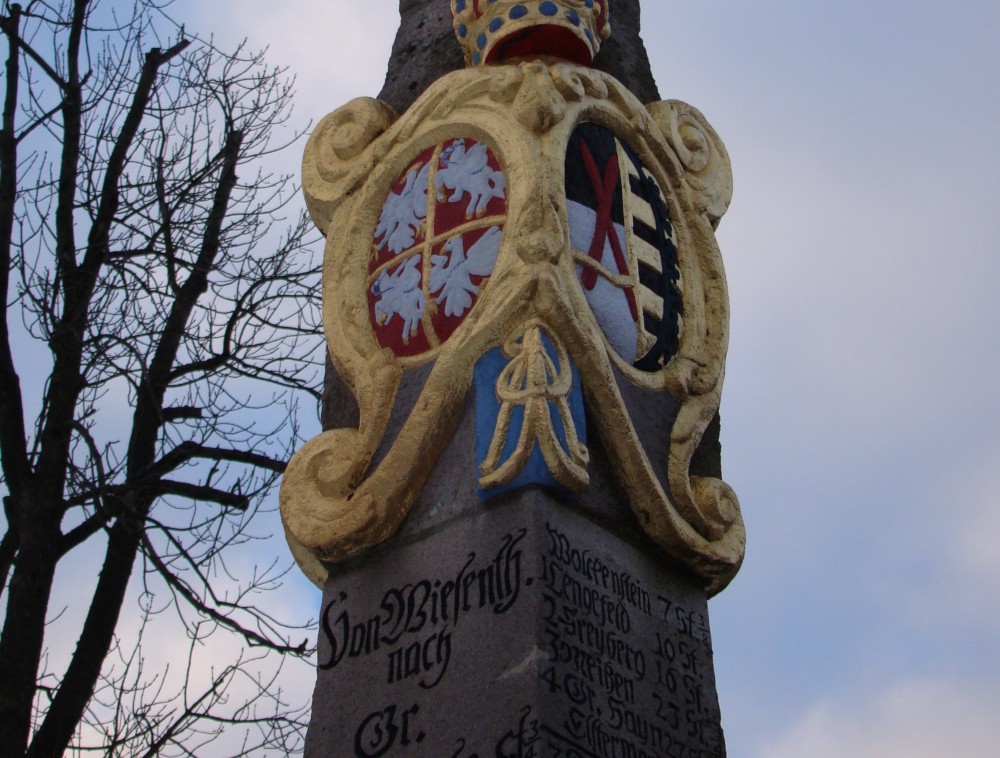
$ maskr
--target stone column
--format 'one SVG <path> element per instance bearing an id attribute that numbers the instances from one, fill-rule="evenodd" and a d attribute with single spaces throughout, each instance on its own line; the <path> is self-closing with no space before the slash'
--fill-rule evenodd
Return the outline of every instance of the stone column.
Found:
<path id="1" fill-rule="evenodd" d="M 586 486 L 575 489 L 528 484 L 484 500 L 481 487 L 483 394 L 494 389 L 476 378 L 428 438 L 445 440 L 425 482 L 398 491 L 414 495 L 402 525 L 380 531 L 368 523 L 350 528 L 367 534 L 366 549 L 326 545 L 291 515 L 302 499 L 299 477 L 322 479 L 342 443 L 338 437 L 319 455 L 302 455 L 290 468 L 281 502 L 290 542 L 306 573 L 323 583 L 317 678 L 306 756 L 448 756 L 454 758 L 497 756 L 724 756 L 725 748 L 714 676 L 707 598 L 731 579 L 742 556 L 742 528 L 734 498 L 719 481 L 718 512 L 692 528 L 681 518 L 648 515 L 633 482 L 623 481 L 622 444 L 584 376 L 589 409 L 574 408 L 589 455 Z M 620 397 L 637 453 L 655 464 L 655 486 L 671 504 L 688 495 L 697 511 L 720 471 L 718 439 L 718 387 L 672 392 L 639 387 L 617 372 L 609 392 Z M 337 124 L 367 123 L 373 140 L 445 74 L 465 68 L 446 0 L 400 0 L 401 22 L 380 99 L 396 112 L 383 117 L 378 110 L 341 117 Z M 369 458 L 335 483 L 320 481 L 318 492 L 347 512 L 359 481 L 411 443 L 413 419 L 440 395 L 425 392 L 437 364 L 433 361 L 405 371 L 384 385 L 396 388 L 383 435 Z M 660 99 L 639 34 L 639 0 L 613 0 L 612 33 L 593 65 L 618 80 L 643 104 Z M 324 406 L 324 428 L 351 432 L 360 424 L 356 395 L 330 368 Z M 665 463 L 690 444 L 682 486 Z M 337 217 L 312 195 L 308 175 L 304 181 L 316 222 Z M 703 286 L 712 332 L 726 311 Z M 701 115 L 674 107 L 674 124 L 701 124 Z M 717 224 L 719 198 L 707 199 L 705 219 Z M 336 145 L 334 152 L 360 162 L 365 154 Z M 731 541 L 722 560 L 713 545 Z M 690 233 L 701 245 L 709 229 Z M 701 304 L 688 304 L 693 322 Z M 359 168 L 352 194 L 365 174 Z"/>
<path id="2" fill-rule="evenodd" d="M 725 756 L 725 748 L 715 681 L 706 592 L 697 580 L 670 562 L 643 534 L 606 466 L 602 449 L 592 440 L 591 488 L 576 498 L 555 497 L 543 488 L 530 488 L 481 504 L 469 472 L 475 469 L 474 409 L 471 401 L 458 431 L 401 531 L 380 549 L 330 568 L 320 619 L 318 670 L 306 756 L 538 757 Z M 637 409 L 660 420 L 674 411 L 654 398 L 633 397 Z M 413 399 L 408 391 L 400 400 L 397 416 L 404 419 Z"/>

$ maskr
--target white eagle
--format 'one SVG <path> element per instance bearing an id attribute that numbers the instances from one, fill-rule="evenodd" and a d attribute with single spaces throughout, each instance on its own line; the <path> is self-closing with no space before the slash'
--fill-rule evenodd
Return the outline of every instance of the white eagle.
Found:
<path id="1" fill-rule="evenodd" d="M 402 337 L 404 344 L 408 343 L 411 336 L 415 334 L 422 318 L 426 304 L 426 299 L 421 286 L 421 272 L 416 268 L 420 256 L 412 256 L 392 273 L 387 270 L 382 271 L 371 287 L 372 294 L 377 298 L 374 307 L 376 320 L 379 325 L 388 324 L 396 314 L 403 320 Z"/>
<path id="2" fill-rule="evenodd" d="M 486 144 L 477 141 L 468 149 L 464 139 L 459 139 L 447 147 L 441 154 L 442 168 L 437 172 L 436 185 L 438 196 L 443 198 L 445 191 L 452 191 L 447 202 L 454 203 L 461 201 L 467 193 L 471 196 L 466 211 L 466 218 L 482 217 L 492 198 L 505 198 L 505 181 L 503 173 L 488 166 L 489 156 Z"/>
<path id="3" fill-rule="evenodd" d="M 417 233 L 427 214 L 427 194 L 430 163 L 419 168 L 411 168 L 407 174 L 404 187 L 399 193 L 390 193 L 383 206 L 374 237 L 376 241 L 382 239 L 380 245 L 388 243 L 389 250 L 396 255 L 413 245 Z"/>
<path id="4" fill-rule="evenodd" d="M 445 315 L 461 317 L 472 306 L 472 296 L 478 293 L 479 287 L 471 282 L 471 276 L 487 276 L 492 273 L 502 238 L 502 229 L 494 225 L 465 252 L 462 236 L 455 237 L 447 241 L 444 246 L 445 254 L 431 256 L 430 293 L 437 296 L 436 303 L 444 306 Z"/>

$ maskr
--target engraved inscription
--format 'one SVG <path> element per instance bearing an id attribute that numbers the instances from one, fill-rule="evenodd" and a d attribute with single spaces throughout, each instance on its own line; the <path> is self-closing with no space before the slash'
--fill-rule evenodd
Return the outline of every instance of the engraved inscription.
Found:
<path id="1" fill-rule="evenodd" d="M 386 571 L 382 582 L 348 580 L 328 589 L 320 623 L 320 679 L 334 694 L 329 703 L 345 712 L 336 722 L 334 744 L 347 747 L 356 758 L 430 755 L 459 758 L 725 758 L 715 689 L 709 626 L 698 592 L 679 584 L 643 553 L 583 521 L 538 520 L 530 532 L 512 512 L 505 526 L 467 550 L 464 540 L 445 539 L 442 549 L 423 544 L 414 572 Z"/>
<path id="2" fill-rule="evenodd" d="M 387 754 L 397 743 L 404 748 L 414 743 L 420 744 L 426 736 L 424 732 L 419 732 L 412 738 L 410 732 L 411 718 L 419 712 L 419 706 L 415 704 L 400 712 L 396 705 L 390 705 L 367 716 L 362 722 L 355 736 L 355 755 L 361 758 L 378 758 Z"/>
<path id="3" fill-rule="evenodd" d="M 710 634 L 704 613 L 690 611 L 672 600 L 646 590 L 642 582 L 626 570 L 617 570 L 588 549 L 579 547 L 559 528 L 546 524 L 550 548 L 542 557 L 543 634 L 549 658 L 538 674 L 552 696 L 566 705 L 561 716 L 542 726 L 548 755 L 612 758 L 707 758 L 724 756 L 717 712 L 710 707 L 703 691 L 703 675 L 711 670 Z"/>
<path id="4" fill-rule="evenodd" d="M 503 615 L 517 602 L 522 586 L 522 552 L 519 545 L 527 530 L 523 529 L 515 534 L 507 534 L 495 556 L 487 562 L 481 562 L 476 552 L 471 552 L 456 573 L 448 577 L 423 580 L 385 591 L 378 610 L 359 619 L 352 616 L 347 593 L 343 591 L 325 607 L 321 622 L 321 632 L 330 648 L 329 658 L 319 663 L 320 670 L 331 670 L 344 660 L 379 655 L 384 662 L 385 680 L 388 685 L 410 678 L 417 678 L 420 688 L 431 689 L 437 686 L 447 673 L 452 654 L 452 632 L 466 616 L 488 609 L 495 615 Z"/>

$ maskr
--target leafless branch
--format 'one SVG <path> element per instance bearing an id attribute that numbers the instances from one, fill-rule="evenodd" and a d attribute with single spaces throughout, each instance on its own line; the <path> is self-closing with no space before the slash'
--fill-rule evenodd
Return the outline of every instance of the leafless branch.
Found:
<path id="1" fill-rule="evenodd" d="M 281 72 L 241 45 L 228 53 L 172 24 L 157 0 L 101 8 L 102 0 L 5 3 L 0 20 L 6 51 L 0 142 L 0 287 L 7 305 L 0 316 L 0 438 L 6 531 L 0 542 L 0 594 L 6 602 L 0 645 L 0 757 L 78 752 L 197 754 L 221 729 L 239 725 L 260 736 L 244 745 L 291 749 L 302 731 L 301 710 L 283 703 L 275 680 L 252 670 L 274 658 L 306 656 L 306 645 L 287 642 L 303 624 L 276 621 L 255 598 L 280 586 L 284 570 L 271 564 L 239 572 L 241 551 L 253 552 L 260 542 L 251 529 L 299 437 L 297 402 L 317 399 L 324 355 L 318 339 L 317 272 L 306 215 L 291 207 L 298 195 L 289 177 L 268 171 L 266 158 L 299 135 L 275 136 L 287 117 L 291 88 Z M 227 635 L 261 653 L 222 666 L 209 686 L 146 665 L 141 640 L 173 607 L 194 647 L 209 644 L 209 635 Z M 48 653 L 55 582 L 67 574 L 59 563 L 72 553 L 75 562 L 99 554 L 96 585 L 79 615 L 84 621 L 69 633 L 77 645 L 63 670 Z M 134 637 L 121 624 L 132 601 L 142 608 L 143 626 Z M 131 576 L 138 559 L 144 593 L 137 599 Z M 231 698 L 238 680 L 251 692 L 242 705 Z"/>

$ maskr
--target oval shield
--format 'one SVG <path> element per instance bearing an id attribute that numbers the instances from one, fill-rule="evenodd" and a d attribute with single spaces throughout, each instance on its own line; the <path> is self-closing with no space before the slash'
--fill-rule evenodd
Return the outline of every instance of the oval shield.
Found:
<path id="1" fill-rule="evenodd" d="M 644 167 L 635 150 L 602 126 L 583 122 L 574 132 L 568 144 L 565 169 L 568 224 L 574 259 L 583 290 L 612 350 L 627 363 L 645 371 L 658 371 L 677 352 L 683 309 L 674 233 L 663 194 L 653 175 Z"/>
<path id="2" fill-rule="evenodd" d="M 372 240 L 367 282 L 369 313 L 378 343 L 401 357 L 417 357 L 436 349 L 450 337 L 475 305 L 481 288 L 493 270 L 502 239 L 507 209 L 506 181 L 498 160 L 485 143 L 459 137 L 430 148 L 420 154 L 393 185 L 383 205 Z"/>

